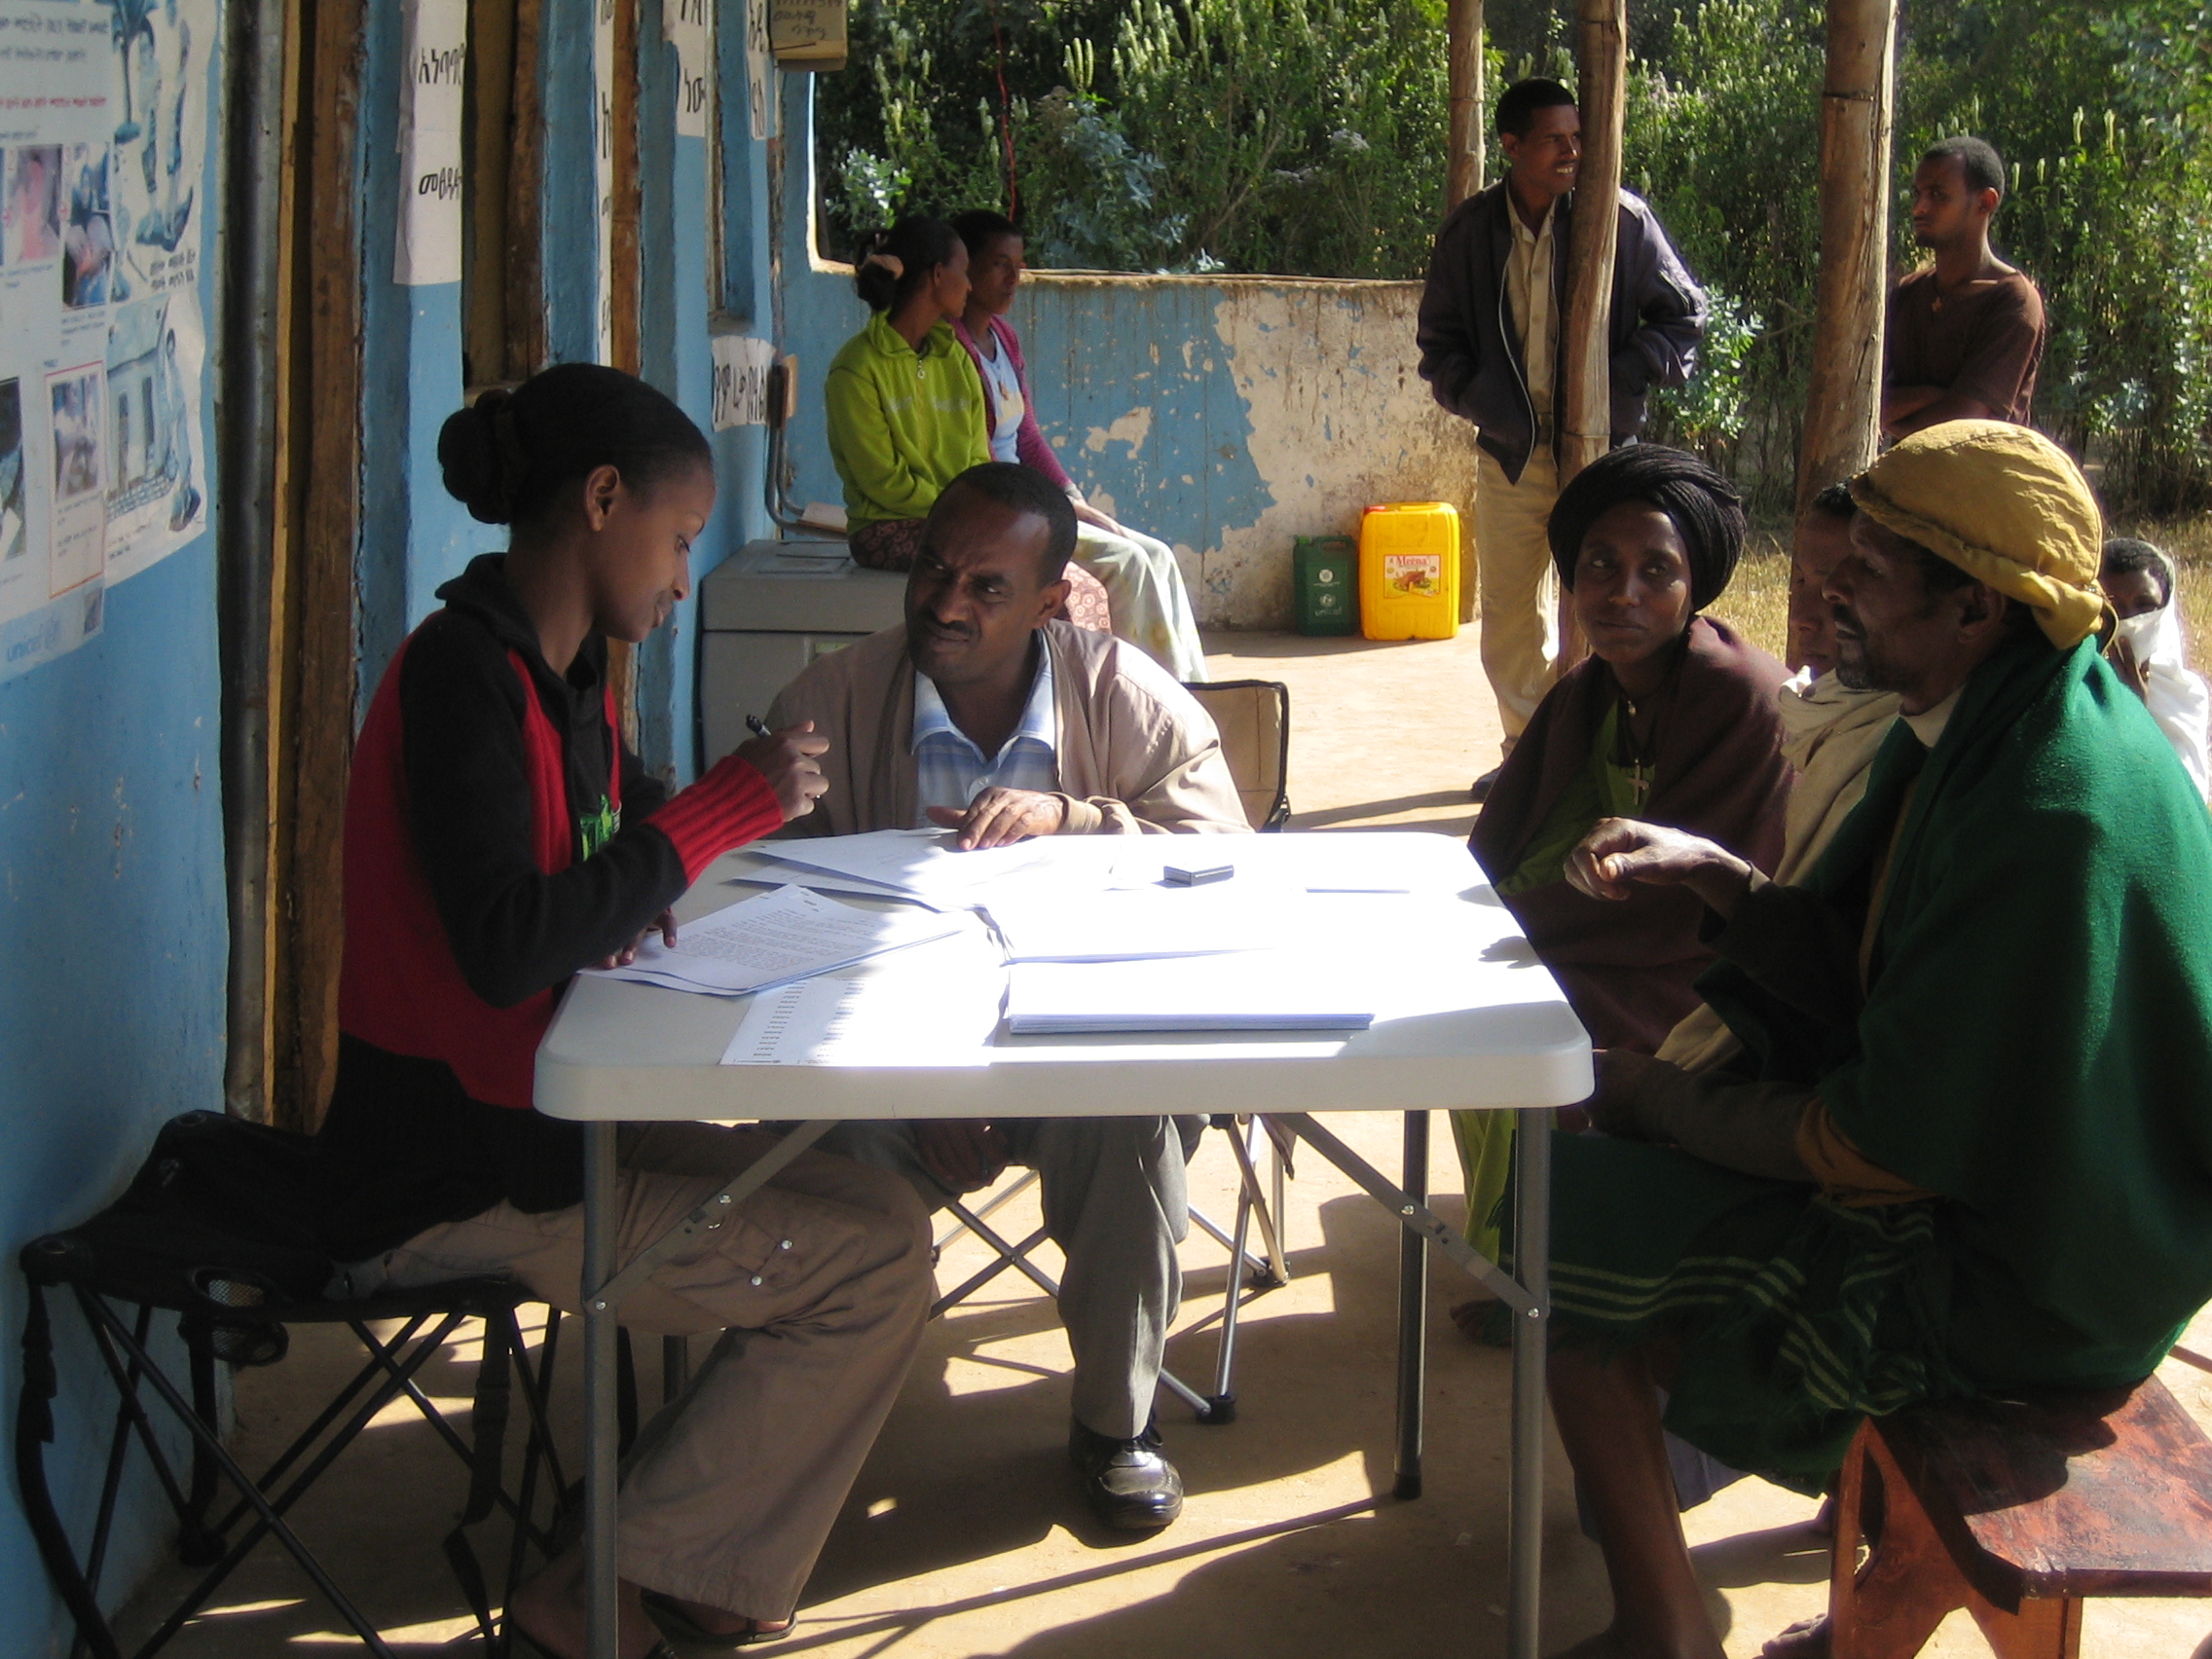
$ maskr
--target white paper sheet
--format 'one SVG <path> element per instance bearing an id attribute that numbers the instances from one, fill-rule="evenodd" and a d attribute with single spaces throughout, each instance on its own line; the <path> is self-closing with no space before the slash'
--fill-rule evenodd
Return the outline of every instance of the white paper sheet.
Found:
<path id="1" fill-rule="evenodd" d="M 404 45 L 400 117 L 401 201 L 394 257 L 394 281 L 405 286 L 458 282 L 461 276 L 461 143 L 463 78 L 466 60 L 466 8 L 462 0 L 410 0 L 404 10 Z"/>
<path id="2" fill-rule="evenodd" d="M 908 908 L 893 911 L 863 910 L 795 887 L 782 887 L 682 926 L 673 948 L 649 936 L 630 967 L 590 971 L 608 977 L 718 995 L 740 995 L 792 982 L 845 967 L 872 956 L 939 939 L 975 926 L 972 919 Z"/>
<path id="3" fill-rule="evenodd" d="M 751 136 L 757 142 L 778 136 L 777 84 L 773 78 L 774 69 L 769 29 L 769 0 L 746 0 L 746 56 Z"/>
<path id="4" fill-rule="evenodd" d="M 775 888 L 787 886 L 801 887 L 811 892 L 875 899 L 934 910 L 964 907 L 931 903 L 903 891 L 861 878 L 837 875 L 825 871 L 802 870 L 794 866 L 774 866 L 768 869 L 730 878 L 729 884 Z"/>
<path id="5" fill-rule="evenodd" d="M 992 953 L 979 940 L 955 937 L 852 974 L 817 977 L 756 995 L 721 1058 L 724 1065 L 977 1066 L 989 1063 L 988 1048 L 998 1021 L 1005 977 Z"/>
<path id="6" fill-rule="evenodd" d="M 678 136 L 705 138 L 709 135 L 712 106 L 713 13 L 706 0 L 663 0 L 664 38 L 677 49 L 678 82 L 674 129 Z"/>
<path id="7" fill-rule="evenodd" d="M 736 334 L 717 334 L 711 337 L 712 370 L 712 418 L 714 430 L 764 424 L 768 376 L 777 355 L 773 342 L 756 337 Z"/>
<path id="8" fill-rule="evenodd" d="M 860 877 L 927 899 L 947 899 L 973 903 L 977 889 L 1045 864 L 1076 863 L 1087 846 L 1100 849 L 1089 859 L 1091 887 L 1103 885 L 1114 849 L 1099 846 L 1107 837 L 1086 837 L 1082 842 L 1042 839 L 1001 848 L 960 852 L 949 830 L 908 830 L 758 844 L 752 851 L 802 868 Z"/>
<path id="9" fill-rule="evenodd" d="M 1285 950 L 1217 956 L 1087 963 L 1018 963 L 1010 972 L 1007 1011 L 1008 1031 L 1014 1036 L 1213 1031 L 1309 1031 L 1365 1029 L 1373 1022 L 1373 1003 L 1317 954 Z"/>
<path id="10" fill-rule="evenodd" d="M 985 895 L 982 905 L 1004 940 L 1010 959 L 1018 962 L 1093 962 L 1199 955 L 1269 949 L 1287 945 L 1307 923 L 1308 897 L 1302 888 L 1249 879 L 1195 887 L 1154 886 L 1104 891 L 1056 891 L 1039 881 L 1022 882 L 1014 893 Z"/>
<path id="11" fill-rule="evenodd" d="M 1164 865 L 1230 864 L 1236 869 L 1235 881 L 1274 882 L 1314 892 L 1458 892 L 1476 878 L 1459 841 L 1452 837 L 1419 831 L 1351 831 L 1344 832 L 1210 837 L 1195 845 L 1186 837 L 1148 837 L 1116 861 L 1117 882 L 1123 886 L 1159 881 Z"/>

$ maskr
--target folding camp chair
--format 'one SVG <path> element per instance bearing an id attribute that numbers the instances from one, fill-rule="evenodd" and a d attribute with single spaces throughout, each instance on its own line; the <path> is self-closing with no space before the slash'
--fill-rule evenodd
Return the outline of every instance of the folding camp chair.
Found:
<path id="1" fill-rule="evenodd" d="M 1207 1126 L 1224 1129 L 1239 1165 L 1239 1193 L 1233 1232 L 1225 1230 L 1195 1203 L 1189 1207 L 1190 1219 L 1230 1252 L 1211 1394 L 1202 1394 L 1163 1368 L 1159 1382 L 1191 1406 L 1198 1422 L 1219 1426 L 1235 1420 L 1234 1364 L 1239 1312 L 1244 1301 L 1288 1283 L 1288 1268 L 1276 1218 L 1281 1214 L 1288 1155 L 1283 1136 L 1263 1118 L 1212 1117 Z M 1010 1240 L 990 1225 L 989 1218 L 1039 1180 L 1035 1170 L 1021 1170 L 973 1208 L 956 1199 L 946 1205 L 956 1224 L 935 1241 L 939 1256 L 964 1234 L 973 1233 L 993 1254 L 993 1260 L 939 1299 L 930 1309 L 932 1319 L 970 1298 L 1010 1269 L 1019 1272 L 1048 1296 L 1058 1297 L 1058 1283 L 1032 1260 L 1032 1254 L 1049 1236 L 1042 1225 L 1018 1240 Z M 1264 1138 L 1274 1154 L 1272 1188 L 1262 1184 L 1254 1155 Z M 1260 1231 L 1262 1254 L 1250 1248 L 1253 1225 Z"/>
<path id="2" fill-rule="evenodd" d="M 1287 824 L 1291 811 L 1287 789 L 1290 715 L 1288 687 L 1284 683 L 1255 680 L 1190 682 L 1185 686 L 1214 720 L 1251 828 L 1257 831 L 1278 831 Z"/>
<path id="3" fill-rule="evenodd" d="M 1196 1204 L 1190 1207 L 1191 1220 L 1231 1253 L 1231 1264 L 1223 1306 L 1211 1393 L 1202 1394 L 1163 1369 L 1160 1382 L 1191 1406 L 1200 1423 L 1219 1426 L 1235 1420 L 1234 1370 L 1239 1311 L 1246 1300 L 1288 1282 L 1288 1265 L 1279 1231 L 1293 1142 L 1264 1117 L 1212 1117 L 1208 1126 L 1224 1130 L 1238 1163 L 1239 1189 L 1233 1229 L 1225 1230 Z M 1215 722 L 1248 820 L 1255 831 L 1279 831 L 1288 821 L 1289 692 L 1281 682 L 1247 680 L 1187 683 Z M 1059 1287 L 1030 1257 L 1048 1235 L 1043 1227 L 1013 1242 L 989 1226 L 988 1218 L 1038 1181 L 1037 1172 L 1025 1169 L 973 1208 L 958 1201 L 946 1205 L 957 1224 L 936 1241 L 940 1254 L 963 1234 L 972 1233 L 994 1252 L 994 1260 L 940 1299 L 932 1308 L 933 1318 L 968 1298 L 1010 1269 L 1017 1270 L 1048 1295 L 1057 1297 Z M 1264 1141 L 1272 1154 L 1272 1179 L 1263 1184 L 1256 1158 Z M 1259 1228 L 1263 1253 L 1249 1248 L 1253 1225 Z"/>
<path id="4" fill-rule="evenodd" d="M 149 1659 L 205 1604 L 254 1546 L 273 1533 L 371 1652 L 389 1659 L 390 1648 L 284 1517 L 383 1408 L 404 1395 L 471 1473 L 466 1505 L 443 1546 L 491 1654 L 504 1652 L 503 1634 L 464 1530 L 501 1508 L 513 1521 L 501 1607 L 521 1579 L 530 1549 L 549 1556 L 570 1497 L 551 1436 L 547 1409 L 561 1315 L 551 1309 L 535 1363 L 524 1342 L 515 1309 L 534 1298 L 506 1280 L 473 1279 L 343 1303 L 321 1299 L 332 1266 L 310 1246 L 287 1242 L 239 1205 L 243 1191 L 302 1151 L 306 1139 L 204 1112 L 171 1121 L 126 1198 L 81 1226 L 33 1240 L 19 1254 L 29 1290 L 16 1452 L 24 1510 L 43 1561 L 80 1634 L 71 1653 L 122 1659 L 122 1648 L 97 1601 L 129 1451 L 140 1446 L 177 1520 L 179 1560 L 206 1571 L 133 1654 Z M 344 1323 L 363 1346 L 365 1362 L 267 1470 L 250 1475 L 223 1445 L 216 1364 L 273 1365 L 287 1351 L 291 1325 Z M 47 1293 L 66 1289 L 82 1311 L 117 1397 L 97 1511 L 82 1557 L 72 1544 L 49 1491 L 43 1448 L 55 1438 L 52 1404 L 58 1387 Z M 422 1368 L 468 1318 L 484 1322 L 469 1422 L 457 1428 L 416 1382 Z M 529 1428 L 519 1481 L 511 1493 L 500 1478 L 513 1381 L 519 1379 Z M 165 1452 L 149 1404 L 158 1404 L 192 1441 L 186 1472 Z M 176 1314 L 188 1377 L 180 1385 L 156 1333 L 157 1314 Z M 263 1161 L 244 1180 L 227 1180 L 223 1164 L 250 1165 Z M 227 1480 L 238 1498 L 218 1514 L 219 1482 Z M 396 1333 L 379 1337 L 373 1324 L 400 1320 Z"/>

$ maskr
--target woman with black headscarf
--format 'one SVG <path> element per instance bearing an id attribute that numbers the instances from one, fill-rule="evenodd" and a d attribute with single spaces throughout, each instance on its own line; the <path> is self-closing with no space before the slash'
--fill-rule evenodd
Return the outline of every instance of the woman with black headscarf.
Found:
<path id="1" fill-rule="evenodd" d="M 1562 491 L 1547 524 L 1553 559 L 1591 654 L 1551 688 L 1502 767 L 1470 836 L 1470 846 L 1599 1047 L 1651 1052 L 1699 1000 L 1692 984 L 1714 955 L 1699 939 L 1702 903 L 1682 888 L 1641 887 L 1625 903 L 1591 900 L 1564 880 L 1565 858 L 1602 817 L 1632 817 L 1690 830 L 1771 870 L 1781 851 L 1788 781 L 1778 697 L 1787 669 L 1702 611 L 1724 591 L 1740 554 L 1746 524 L 1739 497 L 1724 479 L 1696 458 L 1659 445 L 1628 445 L 1587 466 Z M 1460 1142 L 1468 1172 L 1470 1237 L 1495 1245 L 1490 1199 L 1502 1191 L 1510 1139 L 1492 1125 L 1498 1114 L 1458 1114 Z"/>

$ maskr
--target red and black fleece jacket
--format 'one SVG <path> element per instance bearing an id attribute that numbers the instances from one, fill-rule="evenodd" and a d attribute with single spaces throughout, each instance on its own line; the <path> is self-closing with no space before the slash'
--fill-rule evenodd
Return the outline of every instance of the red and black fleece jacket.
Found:
<path id="1" fill-rule="evenodd" d="M 532 1109 L 535 1051 L 571 976 L 630 944 L 720 854 L 780 827 L 783 813 L 762 775 L 732 755 L 672 799 L 618 741 L 603 638 L 590 636 L 566 676 L 551 670 L 498 555 L 484 555 L 437 593 L 447 604 L 408 637 L 384 675 L 355 747 L 348 803 L 344 859 L 346 934 L 340 991 L 341 1052 L 332 1105 L 321 1134 L 326 1246 L 339 1261 L 362 1260 L 437 1223 L 473 1216 L 504 1199 L 534 1213 L 581 1201 L 581 1130 Z"/>

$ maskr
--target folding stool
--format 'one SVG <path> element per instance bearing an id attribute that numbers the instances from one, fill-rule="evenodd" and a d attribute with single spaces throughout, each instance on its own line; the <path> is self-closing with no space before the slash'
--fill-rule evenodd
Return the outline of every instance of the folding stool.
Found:
<path id="1" fill-rule="evenodd" d="M 223 1232 L 203 1213 L 148 1202 L 153 1176 L 178 1145 L 281 1134 L 203 1112 L 172 1122 L 127 1198 L 79 1227 L 32 1240 L 19 1254 L 29 1292 L 16 1439 L 17 1468 L 27 1519 L 47 1570 L 79 1629 L 75 1654 L 122 1659 L 123 1650 L 97 1601 L 128 1458 L 134 1444 L 142 1450 L 178 1523 L 178 1558 L 206 1571 L 132 1655 L 149 1659 L 203 1606 L 254 1546 L 273 1533 L 371 1652 L 389 1659 L 389 1647 L 284 1517 L 383 1408 L 404 1395 L 470 1472 L 467 1503 L 443 1547 L 492 1655 L 505 1647 L 466 1529 L 502 1509 L 514 1523 L 499 1605 L 507 1604 L 532 1548 L 549 1556 L 571 1498 L 549 1429 L 547 1406 L 562 1316 L 551 1309 L 536 1360 L 525 1346 L 515 1309 L 535 1298 L 507 1280 L 473 1278 L 393 1295 L 335 1302 L 319 1296 L 329 1266 L 311 1250 Z M 223 1445 L 215 1365 L 273 1365 L 288 1350 L 290 1325 L 344 1323 L 364 1348 L 364 1364 L 264 1472 L 251 1476 Z M 58 1388 L 47 1294 L 65 1289 L 83 1313 L 117 1398 L 96 1515 L 82 1557 L 71 1543 L 48 1486 L 44 1449 L 55 1435 L 52 1405 Z M 449 1421 L 416 1381 L 421 1369 L 468 1318 L 482 1319 L 484 1340 L 466 1430 Z M 529 1429 L 516 1491 L 502 1483 L 504 1445 L 515 1379 L 519 1378 Z M 189 1375 L 181 1383 L 154 1348 L 156 1316 L 176 1314 Z M 151 1404 L 186 1429 L 192 1450 L 183 1473 L 163 1448 Z M 372 1323 L 401 1320 L 397 1333 L 379 1338 Z M 238 1497 L 217 1514 L 222 1481 Z"/>

